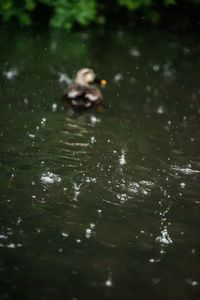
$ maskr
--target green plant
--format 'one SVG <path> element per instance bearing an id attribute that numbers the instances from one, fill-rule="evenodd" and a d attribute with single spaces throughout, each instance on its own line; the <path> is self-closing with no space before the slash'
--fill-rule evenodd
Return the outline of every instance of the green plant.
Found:
<path id="1" fill-rule="evenodd" d="M 53 15 L 50 21 L 50 24 L 55 27 L 64 27 L 68 29 L 71 28 L 74 23 L 77 23 L 83 26 L 85 26 L 92 22 L 94 19 L 95 21 L 96 13 L 96 1 L 94 0 L 83 0 L 79 1 L 73 0 L 59 0 L 49 1 L 45 0 L 42 2 L 49 2 L 49 5 L 52 7 L 53 11 Z"/>
<path id="2" fill-rule="evenodd" d="M 129 11 L 137 11 L 144 12 L 152 22 L 161 14 L 158 12 L 158 8 L 177 4 L 178 0 L 163 0 L 159 1 L 153 0 L 112 0 L 108 1 L 94 0 L 0 0 L 0 18 L 4 21 L 8 21 L 15 18 L 21 25 L 30 25 L 34 18 L 35 11 L 40 11 L 40 6 L 46 7 L 47 10 L 51 12 L 50 15 L 49 24 L 54 27 L 62 27 L 69 29 L 78 24 L 83 27 L 89 25 L 93 22 L 103 22 L 106 16 L 107 12 L 112 16 L 112 11 L 116 12 L 116 11 L 120 12 L 122 7 L 126 8 Z M 200 0 L 182 0 L 178 3 L 194 3 L 199 4 Z"/>
<path id="3" fill-rule="evenodd" d="M 0 12 L 1 18 L 5 21 L 7 21 L 13 18 L 15 18 L 22 24 L 26 25 L 30 25 L 31 23 L 31 17 L 30 13 L 35 9 L 37 4 L 35 0 L 18 0 L 20 1 L 14 0 L 4 0 L 0 1 Z"/>

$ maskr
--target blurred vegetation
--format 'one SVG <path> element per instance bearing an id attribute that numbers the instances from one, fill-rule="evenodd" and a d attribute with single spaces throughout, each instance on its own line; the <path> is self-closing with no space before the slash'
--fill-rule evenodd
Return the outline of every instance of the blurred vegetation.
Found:
<path id="1" fill-rule="evenodd" d="M 109 19 L 117 15 L 120 21 L 120 15 L 134 12 L 146 16 L 144 17 L 153 23 L 157 23 L 161 18 L 163 13 L 168 7 L 180 5 L 183 3 L 190 5 L 191 4 L 200 4 L 200 0 L 162 0 L 158 1 L 154 0 L 109 0 L 105 1 L 97 0 L 0 0 L 0 17 L 2 21 L 17 20 L 22 25 L 31 25 L 35 20 L 39 19 L 45 22 L 48 21 L 51 26 L 59 28 L 65 28 L 69 29 L 77 25 L 83 26 L 87 26 L 95 23 L 100 24 L 104 24 L 108 18 Z"/>

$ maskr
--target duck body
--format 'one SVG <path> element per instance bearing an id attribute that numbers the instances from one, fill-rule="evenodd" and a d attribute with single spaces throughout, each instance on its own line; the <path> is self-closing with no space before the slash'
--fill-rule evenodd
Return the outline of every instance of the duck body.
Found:
<path id="1" fill-rule="evenodd" d="M 99 82 L 96 80 L 96 76 L 93 70 L 86 68 L 85 69 L 81 69 L 77 74 L 74 83 L 70 84 L 68 87 L 66 92 L 64 96 L 64 100 L 68 103 L 75 108 L 79 109 L 82 108 L 90 108 L 96 106 L 96 107 L 101 105 L 103 98 L 102 94 L 100 90 L 97 86 L 93 85 L 93 82 Z M 106 82 L 105 80 L 102 82 Z"/>
<path id="2" fill-rule="evenodd" d="M 103 99 L 102 94 L 98 88 L 94 86 L 89 86 L 79 85 L 74 83 L 69 86 L 65 95 L 65 98 L 70 105 L 76 108 L 89 108 L 91 107 L 100 105 Z"/>

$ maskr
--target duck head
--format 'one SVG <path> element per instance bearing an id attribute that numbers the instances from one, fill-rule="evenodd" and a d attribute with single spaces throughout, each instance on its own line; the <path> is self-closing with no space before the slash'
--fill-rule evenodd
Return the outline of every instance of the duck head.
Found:
<path id="1" fill-rule="evenodd" d="M 103 86 L 105 86 L 107 82 L 106 80 L 98 80 L 95 73 L 92 69 L 86 68 L 82 68 L 84 69 L 79 70 L 76 75 L 75 80 L 75 82 L 76 84 L 86 86 L 94 82 L 101 84 Z"/>

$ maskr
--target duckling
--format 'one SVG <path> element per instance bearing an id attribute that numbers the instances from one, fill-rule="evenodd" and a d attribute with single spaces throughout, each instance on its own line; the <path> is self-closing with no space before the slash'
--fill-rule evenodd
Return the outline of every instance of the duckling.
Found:
<path id="1" fill-rule="evenodd" d="M 69 104 L 75 108 L 89 108 L 94 106 L 98 106 L 102 103 L 103 97 L 101 91 L 94 85 L 91 84 L 94 83 L 99 83 L 103 86 L 107 85 L 107 80 L 98 80 L 96 79 L 96 75 L 92 69 L 87 68 L 83 68 L 77 72 L 75 79 L 73 83 L 69 85 L 66 93 L 64 96 L 64 100 L 66 100 Z"/>

